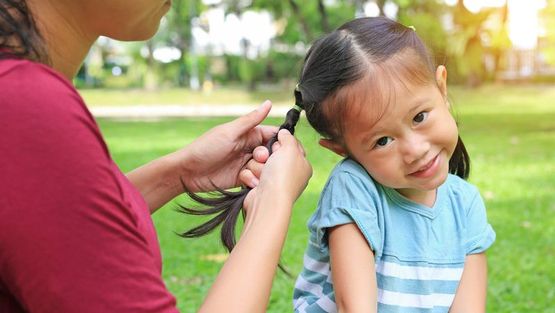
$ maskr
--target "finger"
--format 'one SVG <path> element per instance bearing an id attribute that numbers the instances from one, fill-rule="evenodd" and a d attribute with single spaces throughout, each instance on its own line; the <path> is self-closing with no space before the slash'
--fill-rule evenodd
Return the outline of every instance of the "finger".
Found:
<path id="1" fill-rule="evenodd" d="M 254 176 L 258 178 L 260 177 L 262 170 L 264 166 L 264 163 L 260 163 L 252 159 L 247 163 L 246 168 L 246 169 L 251 171 Z"/>
<path id="2" fill-rule="evenodd" d="M 277 141 L 272 145 L 272 152 L 275 152 L 281 148 L 281 144 Z"/>
<path id="3" fill-rule="evenodd" d="M 303 156 L 306 157 L 306 153 L 304 148 L 302 144 L 301 145 L 300 141 L 297 140 L 298 149 L 301 151 Z"/>
<path id="4" fill-rule="evenodd" d="M 259 107 L 253 111 L 230 122 L 231 127 L 232 131 L 237 132 L 240 134 L 244 133 L 258 125 L 266 118 L 271 108 L 271 101 L 265 100 Z"/>
<path id="5" fill-rule="evenodd" d="M 295 138 L 288 130 L 284 129 L 283 129 L 279 131 L 278 136 L 278 142 L 282 145 L 291 145 L 296 143 L 296 139 Z"/>
<path id="6" fill-rule="evenodd" d="M 278 126 L 260 125 L 255 128 L 262 138 L 263 142 L 265 143 L 275 136 L 279 129 L 279 127 Z"/>
<path id="7" fill-rule="evenodd" d="M 251 170 L 247 169 L 243 169 L 239 174 L 239 179 L 240 183 L 251 188 L 253 188 L 257 186 L 259 182 L 259 179 L 255 176 Z"/>
<path id="8" fill-rule="evenodd" d="M 255 148 L 253 152 L 253 159 L 258 162 L 263 163 L 265 163 L 267 160 L 269 156 L 269 152 L 267 148 L 263 146 L 259 146 Z"/>

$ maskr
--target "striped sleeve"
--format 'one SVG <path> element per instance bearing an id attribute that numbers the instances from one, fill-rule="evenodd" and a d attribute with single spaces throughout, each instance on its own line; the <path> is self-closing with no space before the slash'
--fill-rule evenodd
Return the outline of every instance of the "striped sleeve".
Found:
<path id="1" fill-rule="evenodd" d="M 311 240 L 304 256 L 303 262 L 304 266 L 303 270 L 297 279 L 295 286 L 293 298 L 293 306 L 295 312 L 306 313 L 337 312 L 331 276 L 329 260 L 329 256 L 322 255 L 317 245 Z"/>
<path id="2" fill-rule="evenodd" d="M 309 227 L 313 235 L 313 243 L 319 246 L 323 253 L 328 254 L 327 229 L 340 225 L 351 223 L 355 223 L 362 233 L 374 252 L 375 256 L 381 256 L 383 245 L 383 235 L 380 228 L 380 219 L 382 218 L 377 209 L 380 204 L 378 192 L 373 181 L 369 176 L 345 171 L 338 171 L 333 173 L 322 193 L 317 212 L 309 222 Z"/>
<path id="3" fill-rule="evenodd" d="M 327 229 L 336 226 L 355 222 L 376 254 L 381 254 L 383 244 L 383 240 L 379 225 L 379 215 L 376 209 L 379 196 L 373 181 L 358 164 L 343 163 L 331 175 L 322 193 L 317 210 L 308 223 L 311 234 L 308 246 L 304 256 L 304 267 L 296 282 L 293 303 L 295 312 L 317 313 L 322 312 L 337 312 L 329 260 L 329 249 L 327 239 Z"/>

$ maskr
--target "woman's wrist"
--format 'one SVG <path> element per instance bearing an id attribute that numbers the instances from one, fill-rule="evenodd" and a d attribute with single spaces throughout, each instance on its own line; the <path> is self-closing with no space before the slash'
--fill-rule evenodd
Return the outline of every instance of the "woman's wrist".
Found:
<path id="1" fill-rule="evenodd" d="M 271 220 L 276 222 L 285 220 L 288 222 L 291 215 L 294 202 L 290 193 L 282 192 L 278 191 L 274 186 L 268 186 L 264 184 L 257 186 L 256 190 L 250 191 L 255 193 L 252 205 L 247 212 L 245 221 L 244 232 L 246 232 L 253 224 L 266 219 Z"/>
<path id="2" fill-rule="evenodd" d="M 174 154 L 170 154 L 152 161 L 128 173 L 127 177 L 141 193 L 145 199 L 152 213 L 165 204 L 183 192 L 183 188 L 181 183 L 181 179 L 179 175 L 179 160 Z"/>
<path id="3" fill-rule="evenodd" d="M 202 165 L 198 163 L 199 161 L 191 152 L 188 146 L 169 155 L 173 160 L 174 167 L 173 174 L 175 174 L 177 182 L 179 187 L 180 193 L 185 191 L 194 192 L 200 192 L 204 191 L 201 186 L 196 185 L 194 182 L 197 175 L 197 171 L 198 167 Z"/>

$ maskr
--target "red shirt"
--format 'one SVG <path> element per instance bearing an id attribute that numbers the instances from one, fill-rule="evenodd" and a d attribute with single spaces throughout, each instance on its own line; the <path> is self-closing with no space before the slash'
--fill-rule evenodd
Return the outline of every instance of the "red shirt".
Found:
<path id="1" fill-rule="evenodd" d="M 46 66 L 23 60 L 0 60 L 0 313 L 26 312 L 75 313 L 132 312 L 177 312 L 174 298 L 167 290 L 161 276 L 161 260 L 158 242 L 148 208 L 140 193 L 136 190 L 113 162 L 97 125 L 75 89 L 68 81 Z"/>

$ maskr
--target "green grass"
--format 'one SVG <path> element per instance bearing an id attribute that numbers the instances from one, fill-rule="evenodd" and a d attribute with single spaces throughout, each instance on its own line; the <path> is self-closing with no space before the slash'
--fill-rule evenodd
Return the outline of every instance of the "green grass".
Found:
<path id="1" fill-rule="evenodd" d="M 555 204 L 555 87 L 514 87 L 489 86 L 478 90 L 452 89 L 451 100 L 460 124 L 460 132 L 470 153 L 473 167 L 470 180 L 480 188 L 487 205 L 489 219 L 497 233 L 497 240 L 488 252 L 489 266 L 488 312 L 555 312 Z M 182 239 L 174 234 L 197 224 L 199 220 L 175 213 L 175 204 L 171 203 L 154 215 L 164 258 L 164 277 L 170 289 L 177 298 L 181 312 L 195 312 L 221 266 L 219 261 L 211 261 L 210 256 L 222 254 L 223 250 L 215 235 L 195 240 Z M 151 123 L 101 120 L 100 124 L 115 160 L 125 172 L 147 161 L 181 147 L 209 128 L 228 119 L 198 119 L 165 120 Z M 296 275 L 301 269 L 303 254 L 308 234 L 305 225 L 315 206 L 321 189 L 328 175 L 338 158 L 317 146 L 318 137 L 310 128 L 306 120 L 301 120 L 297 135 L 304 145 L 314 169 L 314 175 L 308 187 L 296 204 L 291 225 L 281 261 Z M 291 312 L 291 297 L 294 281 L 279 272 L 275 280 L 268 312 Z M 281 119 L 269 119 L 266 123 L 279 124 Z"/>

